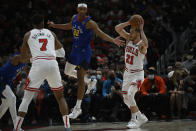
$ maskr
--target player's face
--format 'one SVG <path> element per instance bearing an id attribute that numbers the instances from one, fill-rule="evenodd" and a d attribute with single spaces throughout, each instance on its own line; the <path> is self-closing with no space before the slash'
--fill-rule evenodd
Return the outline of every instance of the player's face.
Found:
<path id="1" fill-rule="evenodd" d="M 81 7 L 77 8 L 77 11 L 80 16 L 85 16 L 87 12 L 87 8 L 85 7 Z"/>
<path id="2" fill-rule="evenodd" d="M 136 39 L 137 37 L 137 31 L 136 33 L 135 29 L 131 28 L 130 31 L 130 40 L 132 41 Z"/>

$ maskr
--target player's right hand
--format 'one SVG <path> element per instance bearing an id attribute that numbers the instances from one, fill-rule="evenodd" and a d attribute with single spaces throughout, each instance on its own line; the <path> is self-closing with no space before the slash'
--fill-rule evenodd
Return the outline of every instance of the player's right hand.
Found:
<path id="1" fill-rule="evenodd" d="M 54 28 L 54 24 L 55 26 L 54 22 L 48 20 L 47 24 L 49 25 L 47 26 Z"/>

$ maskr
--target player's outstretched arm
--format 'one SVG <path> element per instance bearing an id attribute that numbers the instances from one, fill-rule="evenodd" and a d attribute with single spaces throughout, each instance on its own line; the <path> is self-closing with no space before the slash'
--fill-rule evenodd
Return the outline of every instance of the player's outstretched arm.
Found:
<path id="1" fill-rule="evenodd" d="M 119 35 L 127 40 L 129 36 L 129 33 L 124 30 L 126 29 L 123 29 L 131 24 L 128 22 L 123 22 L 125 23 L 121 23 L 115 26 L 115 29 L 116 31 Z"/>
<path id="2" fill-rule="evenodd" d="M 48 22 L 47 23 L 49 27 L 60 29 L 67 30 L 71 30 L 72 28 L 72 21 L 75 15 L 74 15 L 69 23 L 63 24 L 56 24 L 53 22 L 48 20 Z"/>
<path id="3" fill-rule="evenodd" d="M 104 40 L 115 44 L 119 46 L 123 46 L 124 45 L 124 41 L 120 39 L 120 37 L 113 38 L 108 35 L 101 30 L 95 21 L 91 20 L 89 21 L 88 21 L 86 25 L 87 29 L 92 29 L 95 34 Z"/>

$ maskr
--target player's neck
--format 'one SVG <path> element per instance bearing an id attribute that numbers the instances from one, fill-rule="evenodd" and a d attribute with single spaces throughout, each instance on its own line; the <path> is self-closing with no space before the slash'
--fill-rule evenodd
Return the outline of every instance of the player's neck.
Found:
<path id="1" fill-rule="evenodd" d="M 84 19 L 88 16 L 84 15 L 86 16 L 82 16 L 78 15 L 78 21 L 81 22 L 84 20 L 86 20 Z"/>
<path id="2" fill-rule="evenodd" d="M 137 38 L 132 41 L 134 45 L 138 43 L 140 40 L 140 38 Z"/>

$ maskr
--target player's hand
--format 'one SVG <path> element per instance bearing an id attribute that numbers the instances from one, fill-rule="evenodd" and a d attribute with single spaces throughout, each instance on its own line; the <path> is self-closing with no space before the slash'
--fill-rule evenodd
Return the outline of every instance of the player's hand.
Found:
<path id="1" fill-rule="evenodd" d="M 47 26 L 54 28 L 54 24 L 55 26 L 54 22 L 48 20 L 47 24 L 49 25 Z"/>
<path id="2" fill-rule="evenodd" d="M 117 37 L 113 40 L 113 43 L 119 46 L 119 47 L 124 46 L 125 42 L 126 41 L 119 39 L 122 37 L 119 36 Z"/>

